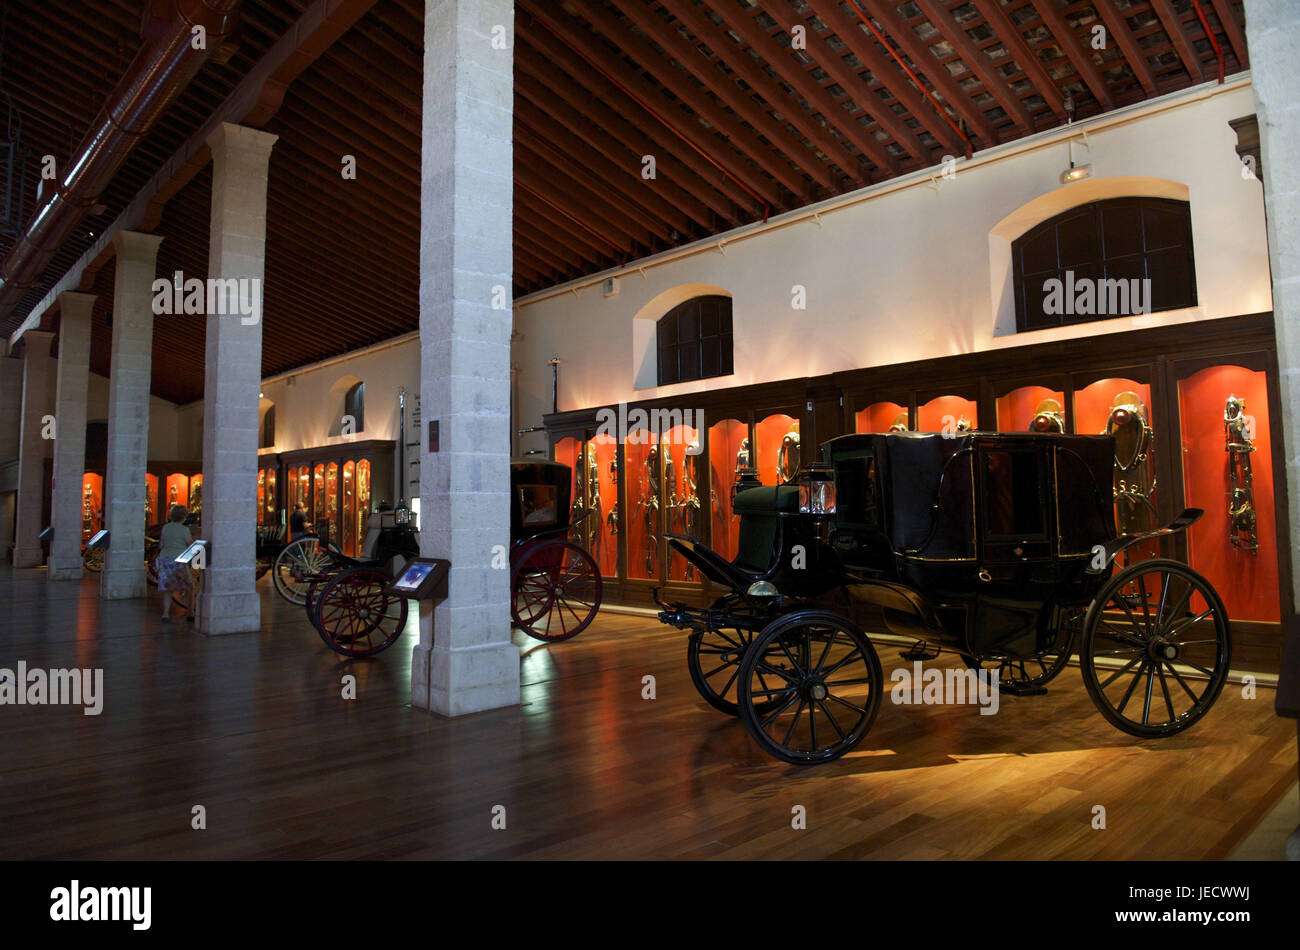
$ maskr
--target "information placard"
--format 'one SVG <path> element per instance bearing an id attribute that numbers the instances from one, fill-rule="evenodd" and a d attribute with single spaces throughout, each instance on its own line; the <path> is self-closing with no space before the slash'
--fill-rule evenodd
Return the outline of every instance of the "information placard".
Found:
<path id="1" fill-rule="evenodd" d="M 416 558 L 407 564 L 403 571 L 390 584 L 386 590 L 387 594 L 418 600 L 446 599 L 447 593 L 447 580 L 451 562 L 445 559 L 435 558 Z"/>

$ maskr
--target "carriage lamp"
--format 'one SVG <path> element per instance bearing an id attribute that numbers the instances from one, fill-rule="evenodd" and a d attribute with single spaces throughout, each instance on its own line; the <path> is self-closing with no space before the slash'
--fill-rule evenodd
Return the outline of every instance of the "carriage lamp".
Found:
<path id="1" fill-rule="evenodd" d="M 780 597 L 780 593 L 776 586 L 771 582 L 766 580 L 759 580 L 751 584 L 747 590 L 747 596 L 755 598 L 775 598 Z"/>
<path id="2" fill-rule="evenodd" d="M 816 464 L 806 467 L 799 479 L 799 511 L 804 514 L 822 515 L 833 514 L 836 509 L 836 493 L 833 467 L 823 464 Z"/>
<path id="3" fill-rule="evenodd" d="M 754 487 L 762 487 L 762 483 L 757 469 L 747 467 L 736 470 L 736 481 L 732 484 L 730 492 L 730 502 L 733 510 L 737 494 Z"/>
<path id="4" fill-rule="evenodd" d="M 407 525 L 410 521 L 410 510 L 405 507 L 399 507 L 394 510 L 394 521 L 396 525 Z"/>

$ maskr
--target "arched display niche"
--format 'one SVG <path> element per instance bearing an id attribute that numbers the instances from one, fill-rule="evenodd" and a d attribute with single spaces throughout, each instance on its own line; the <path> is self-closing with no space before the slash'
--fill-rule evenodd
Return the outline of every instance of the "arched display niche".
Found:
<path id="1" fill-rule="evenodd" d="M 637 311 L 633 320 L 633 364 L 634 388 L 638 390 L 653 388 L 658 386 L 656 325 L 658 320 L 672 308 L 697 296 L 718 295 L 729 297 L 733 296 L 728 290 L 715 285 L 704 283 L 685 283 L 659 293 Z"/>
<path id="2" fill-rule="evenodd" d="M 1013 275 L 1012 242 L 1037 225 L 1069 209 L 1095 201 L 1121 197 L 1160 197 L 1189 201 L 1189 189 L 1185 184 L 1165 179 L 1137 176 L 1122 176 L 1108 178 L 1088 179 L 1060 187 L 1022 205 L 1003 218 L 989 233 L 989 248 L 993 333 L 995 337 L 1013 335 L 1017 332 Z M 1144 319 L 1134 317 L 1127 321 L 1133 326 L 1138 326 L 1137 320 Z"/>

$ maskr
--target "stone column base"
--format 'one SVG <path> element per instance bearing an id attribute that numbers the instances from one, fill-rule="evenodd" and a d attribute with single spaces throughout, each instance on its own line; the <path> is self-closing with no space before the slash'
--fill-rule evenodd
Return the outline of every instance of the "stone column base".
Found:
<path id="1" fill-rule="evenodd" d="M 48 566 L 48 575 L 51 580 L 62 581 L 80 581 L 84 575 L 84 570 L 80 558 L 72 565 L 61 565 L 53 555 Z"/>
<path id="2" fill-rule="evenodd" d="M 209 635 L 221 635 L 237 633 L 256 632 L 260 630 L 260 598 L 256 592 L 242 593 L 202 593 L 199 598 L 199 608 L 196 619 L 199 632 Z"/>
<path id="3" fill-rule="evenodd" d="M 113 569 L 106 566 L 100 574 L 100 598 L 110 600 L 143 598 L 147 596 L 148 588 L 145 570 L 141 561 L 140 566 L 132 568 L 119 568 Z"/>
<path id="4" fill-rule="evenodd" d="M 13 553 L 13 563 L 15 568 L 33 568 L 40 567 L 44 561 L 44 553 L 42 547 L 26 548 L 15 546 Z"/>
<path id="5" fill-rule="evenodd" d="M 450 717 L 518 705 L 520 700 L 520 649 L 510 641 L 448 651 L 420 644 L 413 648 L 411 672 L 411 699 L 413 707 L 426 709 Z"/>

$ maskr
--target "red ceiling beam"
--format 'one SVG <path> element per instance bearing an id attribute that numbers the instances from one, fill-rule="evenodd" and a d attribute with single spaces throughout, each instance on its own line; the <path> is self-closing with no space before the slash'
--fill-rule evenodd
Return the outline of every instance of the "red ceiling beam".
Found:
<path id="1" fill-rule="evenodd" d="M 995 38 L 1005 45 L 1014 60 L 1044 100 L 1053 116 L 1064 118 L 1064 98 L 1056 83 L 1048 73 L 1041 59 L 1028 45 L 1020 28 L 1012 22 L 997 0 L 971 0 L 984 18 Z"/>
<path id="2" fill-rule="evenodd" d="M 534 0 L 519 0 L 519 6 L 531 14 L 536 23 L 551 31 L 626 94 L 630 99 L 707 158 L 753 196 L 765 218 L 771 207 L 781 204 L 777 190 L 754 169 L 733 167 L 736 163 L 728 148 L 723 150 L 727 160 L 723 162 L 714 152 L 719 146 L 719 135 L 725 137 L 731 148 L 739 149 L 794 194 L 803 197 L 808 185 L 792 168 L 786 167 L 787 158 L 775 155 L 751 133 L 709 100 L 705 94 L 682 77 L 644 42 L 621 44 L 648 71 L 695 114 L 691 124 L 698 125 L 702 120 L 713 127 L 710 131 L 700 130 L 714 150 L 704 147 L 667 115 L 671 105 L 665 100 L 662 91 L 651 86 L 639 76 L 630 76 L 626 65 L 595 42 L 594 37 L 569 17 L 560 17 Z M 609 40 L 616 43 L 617 30 L 604 33 Z M 628 81 L 618 80 L 623 75 Z"/>
<path id="3" fill-rule="evenodd" d="M 817 34 L 823 46 L 829 64 L 828 68 L 851 96 L 857 89 L 862 95 L 876 97 L 866 78 L 845 61 L 843 51 L 834 51 L 829 44 L 829 33 L 837 36 L 883 88 L 889 92 L 938 143 L 946 143 L 957 154 L 965 153 L 966 143 L 941 105 L 921 97 L 929 95 L 917 78 L 915 82 L 906 75 L 908 68 L 891 54 L 880 54 L 871 39 L 862 32 L 860 16 L 848 15 L 840 5 L 840 0 L 808 0 L 809 6 L 828 29 L 827 35 Z M 882 115 L 894 116 L 893 110 L 886 105 L 881 105 Z M 845 73 L 855 76 L 858 81 L 850 83 L 839 76 Z M 941 120 L 932 127 L 931 122 L 936 114 Z M 929 163 L 929 153 L 921 153 L 925 163 Z"/>
<path id="4" fill-rule="evenodd" d="M 860 17 L 864 11 L 879 24 L 886 35 L 896 43 L 929 82 L 966 125 L 989 144 L 995 144 L 1000 140 L 983 111 L 960 87 L 944 65 L 938 62 L 926 43 L 917 34 L 889 0 L 845 0 Z M 859 29 L 867 43 L 872 41 L 866 37 L 871 33 L 869 26 L 865 24 Z"/>
<path id="5" fill-rule="evenodd" d="M 1151 6 L 1163 25 L 1165 31 L 1184 66 L 1193 84 L 1201 83 L 1205 77 L 1199 60 L 1192 48 L 1178 15 L 1168 0 L 1150 0 Z"/>
<path id="6" fill-rule="evenodd" d="M 1108 33 L 1116 42 L 1147 96 L 1154 96 L 1158 94 L 1145 51 L 1140 47 L 1128 25 L 1125 16 L 1120 13 L 1114 5 L 1114 0 L 1093 0 L 1093 4 L 1107 29 Z"/>
<path id="7" fill-rule="evenodd" d="M 647 7 L 637 4 L 626 4 L 620 8 L 627 18 L 663 48 L 746 121 L 827 188 L 835 188 L 832 173 L 768 111 L 762 108 L 702 55 L 694 43 L 686 40 L 677 29 Z M 769 78 L 729 41 L 706 17 L 662 0 L 663 6 L 694 33 L 697 43 L 707 44 L 714 54 L 773 106 L 785 96 Z M 793 109 L 783 111 L 784 119 L 825 155 L 826 159 L 841 167 L 850 178 L 860 182 L 862 178 L 856 155 L 795 104 Z M 586 15 L 591 5 L 578 0 L 579 7 Z"/>
<path id="8" fill-rule="evenodd" d="M 1213 0 L 1213 6 L 1218 19 L 1231 44 L 1232 49 L 1242 69 L 1249 68 L 1249 61 L 1247 43 L 1243 30 L 1236 19 L 1233 7 L 1229 0 Z"/>
<path id="9" fill-rule="evenodd" d="M 740 35 L 743 41 L 765 61 L 807 101 L 810 108 L 820 112 L 824 120 L 849 140 L 877 166 L 894 176 L 900 172 L 899 162 L 873 135 L 852 119 L 841 128 L 836 120 L 841 115 L 848 117 L 840 104 L 806 72 L 801 63 L 793 62 L 792 51 L 777 41 L 753 19 L 754 9 L 747 12 L 721 3 L 715 11 L 723 21 Z M 790 102 L 790 109 L 803 109 L 797 102 Z"/>
<path id="10" fill-rule="evenodd" d="M 1032 6 L 1038 12 L 1043 24 L 1052 35 L 1104 111 L 1114 109 L 1114 102 L 1106 83 L 1091 55 L 1091 51 L 1084 49 L 1077 34 L 1071 30 L 1067 22 L 1056 6 L 1054 0 L 1032 0 Z"/>

